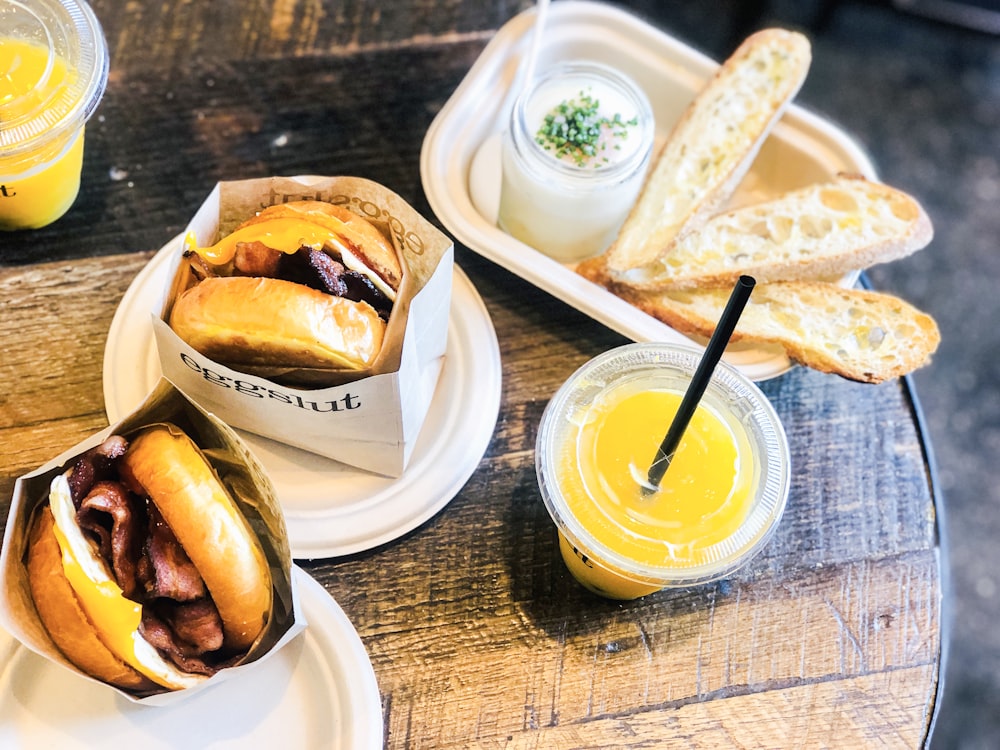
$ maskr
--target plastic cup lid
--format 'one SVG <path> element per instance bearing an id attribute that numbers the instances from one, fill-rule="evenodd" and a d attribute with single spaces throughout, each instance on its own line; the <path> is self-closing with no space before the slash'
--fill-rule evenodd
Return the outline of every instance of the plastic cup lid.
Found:
<path id="1" fill-rule="evenodd" d="M 1 0 L 0 5 L 0 60 L 5 58 L 3 47 L 25 42 L 37 46 L 44 64 L 31 67 L 37 70 L 34 81 L 20 81 L 14 88 L 9 70 L 0 70 L 0 154 L 10 155 L 35 148 L 84 124 L 94 112 L 105 90 L 109 66 L 107 46 L 100 24 L 89 5 L 81 0 Z M 58 76 L 63 68 L 68 72 L 62 85 L 48 85 L 52 76 Z M 13 67 L 21 64 L 20 55 L 14 54 Z"/>

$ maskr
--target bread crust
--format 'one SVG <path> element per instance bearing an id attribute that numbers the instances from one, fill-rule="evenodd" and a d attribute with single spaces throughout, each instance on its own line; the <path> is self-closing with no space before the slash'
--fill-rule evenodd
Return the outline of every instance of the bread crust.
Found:
<path id="1" fill-rule="evenodd" d="M 100 638 L 97 630 L 83 610 L 63 570 L 60 547 L 54 533 L 54 518 L 47 504 L 37 512 L 30 531 L 27 559 L 28 580 L 34 603 L 43 625 L 59 651 L 80 670 L 98 679 L 123 689 L 138 692 L 153 690 L 156 686 L 151 681 L 116 657 Z"/>
<path id="2" fill-rule="evenodd" d="M 205 356 L 236 367 L 256 365 L 313 368 L 360 369 L 370 365 L 381 349 L 386 324 L 369 304 L 330 295 L 290 281 L 260 277 L 210 277 L 182 292 L 175 301 L 170 314 L 169 325 L 181 339 Z"/>
<path id="3" fill-rule="evenodd" d="M 130 437 L 130 444 L 121 464 L 122 477 L 141 488 L 154 504 L 203 578 L 222 619 L 226 646 L 242 650 L 248 649 L 262 632 L 270 617 L 273 597 L 270 572 L 262 547 L 245 518 L 200 450 L 188 436 L 178 429 L 158 424 Z"/>
<path id="4" fill-rule="evenodd" d="M 832 283 L 819 281 L 788 281 L 756 285 L 730 340 L 780 346 L 792 360 L 816 370 L 856 381 L 875 384 L 904 375 L 928 363 L 940 341 L 940 333 L 934 319 L 893 295 L 861 289 L 847 289 Z M 691 291 L 642 291 L 620 286 L 614 291 L 636 307 L 686 335 L 708 337 L 713 333 L 730 293 L 726 287 Z"/>
<path id="5" fill-rule="evenodd" d="M 603 254 L 578 264 L 575 271 L 684 335 L 708 338 L 714 331 L 735 281 L 744 274 L 758 281 L 731 340 L 781 347 L 790 359 L 820 371 L 871 384 L 905 374 L 928 363 L 941 338 L 934 319 L 893 296 L 842 287 L 830 281 L 847 272 L 898 259 L 926 246 L 934 236 L 931 221 L 917 201 L 903 192 L 856 175 L 844 175 L 722 214 L 716 213 L 733 192 L 757 150 L 805 78 L 810 61 L 809 41 L 797 33 L 770 28 L 748 37 L 696 97 L 670 135 L 615 243 Z"/>

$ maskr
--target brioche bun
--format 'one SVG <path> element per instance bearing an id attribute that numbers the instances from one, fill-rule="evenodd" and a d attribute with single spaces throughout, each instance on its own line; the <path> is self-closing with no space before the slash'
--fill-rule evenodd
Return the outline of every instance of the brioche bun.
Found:
<path id="1" fill-rule="evenodd" d="M 381 349 L 386 325 L 370 305 L 327 294 L 293 282 L 269 277 L 208 277 L 176 298 L 168 323 L 178 336 L 203 355 L 237 367 L 249 365 L 360 369 L 370 364 Z"/>
<path id="2" fill-rule="evenodd" d="M 142 637 L 143 604 L 125 597 L 107 562 L 79 524 L 66 473 L 52 479 L 48 504 L 41 507 L 33 519 L 26 559 L 29 586 L 38 615 L 54 644 L 71 663 L 90 676 L 139 695 L 194 687 L 208 679 L 206 674 L 185 672 Z M 273 594 L 270 570 L 259 540 L 197 446 L 186 434 L 169 425 L 154 425 L 135 434 L 119 465 L 120 481 L 134 491 L 138 488 L 153 503 L 203 580 L 221 619 L 226 654 L 246 653 L 263 632 L 271 616 Z"/>
<path id="3" fill-rule="evenodd" d="M 124 478 L 135 487 L 140 487 L 154 504 L 201 575 L 222 618 L 227 646 L 241 650 L 249 648 L 267 623 L 272 608 L 272 592 L 270 571 L 262 548 L 242 513 L 194 442 L 183 432 L 159 425 L 145 429 L 131 439 L 129 448 L 122 460 L 121 470 Z"/>

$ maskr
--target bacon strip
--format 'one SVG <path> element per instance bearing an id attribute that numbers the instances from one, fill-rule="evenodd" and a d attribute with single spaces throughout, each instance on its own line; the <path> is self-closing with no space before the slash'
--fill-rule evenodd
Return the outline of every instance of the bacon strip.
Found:
<path id="1" fill-rule="evenodd" d="M 118 459 L 125 454 L 129 443 L 120 436 L 113 436 L 79 458 L 68 476 L 77 508 L 77 521 L 83 531 L 96 545 L 126 597 L 142 604 L 143 614 L 140 630 L 146 639 L 185 672 L 210 675 L 238 660 L 242 655 L 223 651 L 224 636 L 222 620 L 201 576 L 155 505 L 142 496 L 139 488 L 130 488 L 117 474 Z"/>
<path id="2" fill-rule="evenodd" d="M 102 443 L 86 452 L 77 461 L 68 478 L 72 498 L 77 507 L 84 496 L 88 494 L 96 482 L 116 477 L 115 467 L 119 458 L 126 452 L 128 445 L 127 441 L 122 436 L 112 435 Z"/>
<path id="3" fill-rule="evenodd" d="M 77 515 L 77 523 L 97 541 L 101 556 L 110 562 L 115 578 L 127 598 L 134 598 L 137 588 L 136 561 L 141 550 L 143 519 L 137 518 L 125 488 L 121 483 L 113 481 L 101 481 L 96 483 L 82 500 Z"/>
<path id="4" fill-rule="evenodd" d="M 211 266 L 205 259 L 195 252 L 190 250 L 183 253 L 183 257 L 188 264 L 195 278 L 199 281 L 219 275 L 216 269 Z"/>
<path id="5" fill-rule="evenodd" d="M 217 608 L 211 600 L 204 598 L 174 606 L 168 620 L 179 640 L 191 646 L 195 653 L 204 654 L 222 649 L 224 638 L 223 624 Z"/>
<path id="6" fill-rule="evenodd" d="M 183 671 L 195 674 L 213 675 L 219 668 L 209 664 L 204 658 L 182 647 L 171 629 L 166 622 L 144 607 L 140 628 L 140 632 L 144 639 L 157 649 Z"/>
<path id="7" fill-rule="evenodd" d="M 154 598 L 166 598 L 181 602 L 191 601 L 207 595 L 204 581 L 196 568 L 155 506 L 149 503 L 149 532 L 146 548 L 147 553 L 141 564 L 141 576 L 147 595 Z"/>
<path id="8" fill-rule="evenodd" d="M 343 296 L 347 289 L 342 278 L 346 271 L 344 265 L 323 251 L 304 246 L 292 254 L 287 254 L 281 259 L 278 277 L 290 281 L 336 296 Z"/>
<path id="9" fill-rule="evenodd" d="M 367 301 L 383 319 L 387 321 L 394 303 L 365 275 L 354 271 L 349 271 L 343 276 L 347 289 L 342 296 L 353 301 Z"/>
<path id="10" fill-rule="evenodd" d="M 240 242 L 236 244 L 233 262 L 235 275 L 266 277 L 277 277 L 279 273 L 279 267 L 284 253 L 280 250 L 272 249 L 260 241 L 253 242 Z"/>
<path id="11" fill-rule="evenodd" d="M 389 317 L 393 304 L 391 300 L 375 286 L 371 279 L 359 272 L 347 269 L 341 261 L 322 250 L 317 250 L 303 246 L 292 255 L 285 255 L 281 260 L 278 271 L 278 277 L 308 286 L 323 292 L 355 301 L 366 301 L 385 319 Z"/>

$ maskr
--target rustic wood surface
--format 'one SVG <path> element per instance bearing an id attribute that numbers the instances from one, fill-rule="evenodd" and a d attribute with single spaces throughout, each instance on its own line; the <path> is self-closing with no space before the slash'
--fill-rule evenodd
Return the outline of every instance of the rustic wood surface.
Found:
<path id="1" fill-rule="evenodd" d="M 364 641 L 380 684 L 386 747 L 838 747 L 919 747 L 924 743 L 935 705 L 941 647 L 941 588 L 934 497 L 924 439 L 906 380 L 868 387 L 799 368 L 762 386 L 786 425 L 794 468 L 788 509 L 775 538 L 749 568 L 725 582 L 653 595 L 632 603 L 607 602 L 587 593 L 567 576 L 534 479 L 534 433 L 547 399 L 579 364 L 625 339 L 460 246 L 456 258 L 488 305 L 504 360 L 502 405 L 494 437 L 477 471 L 445 510 L 406 537 L 345 559 L 300 561 L 344 609 Z M 433 220 L 420 185 L 418 158 L 423 132 L 497 27 L 530 3 L 415 0 L 393 3 L 299 0 L 138 3 L 130 0 L 94 0 L 111 45 L 112 72 L 107 96 L 88 132 L 83 194 L 69 214 L 48 229 L 0 237 L 0 436 L 0 495 L 6 503 L 15 479 L 106 425 L 101 380 L 103 349 L 115 306 L 153 252 L 178 233 L 217 180 L 278 174 L 357 174 L 385 183 Z M 683 4 L 618 3 L 667 27 L 673 12 L 683 28 Z"/>

